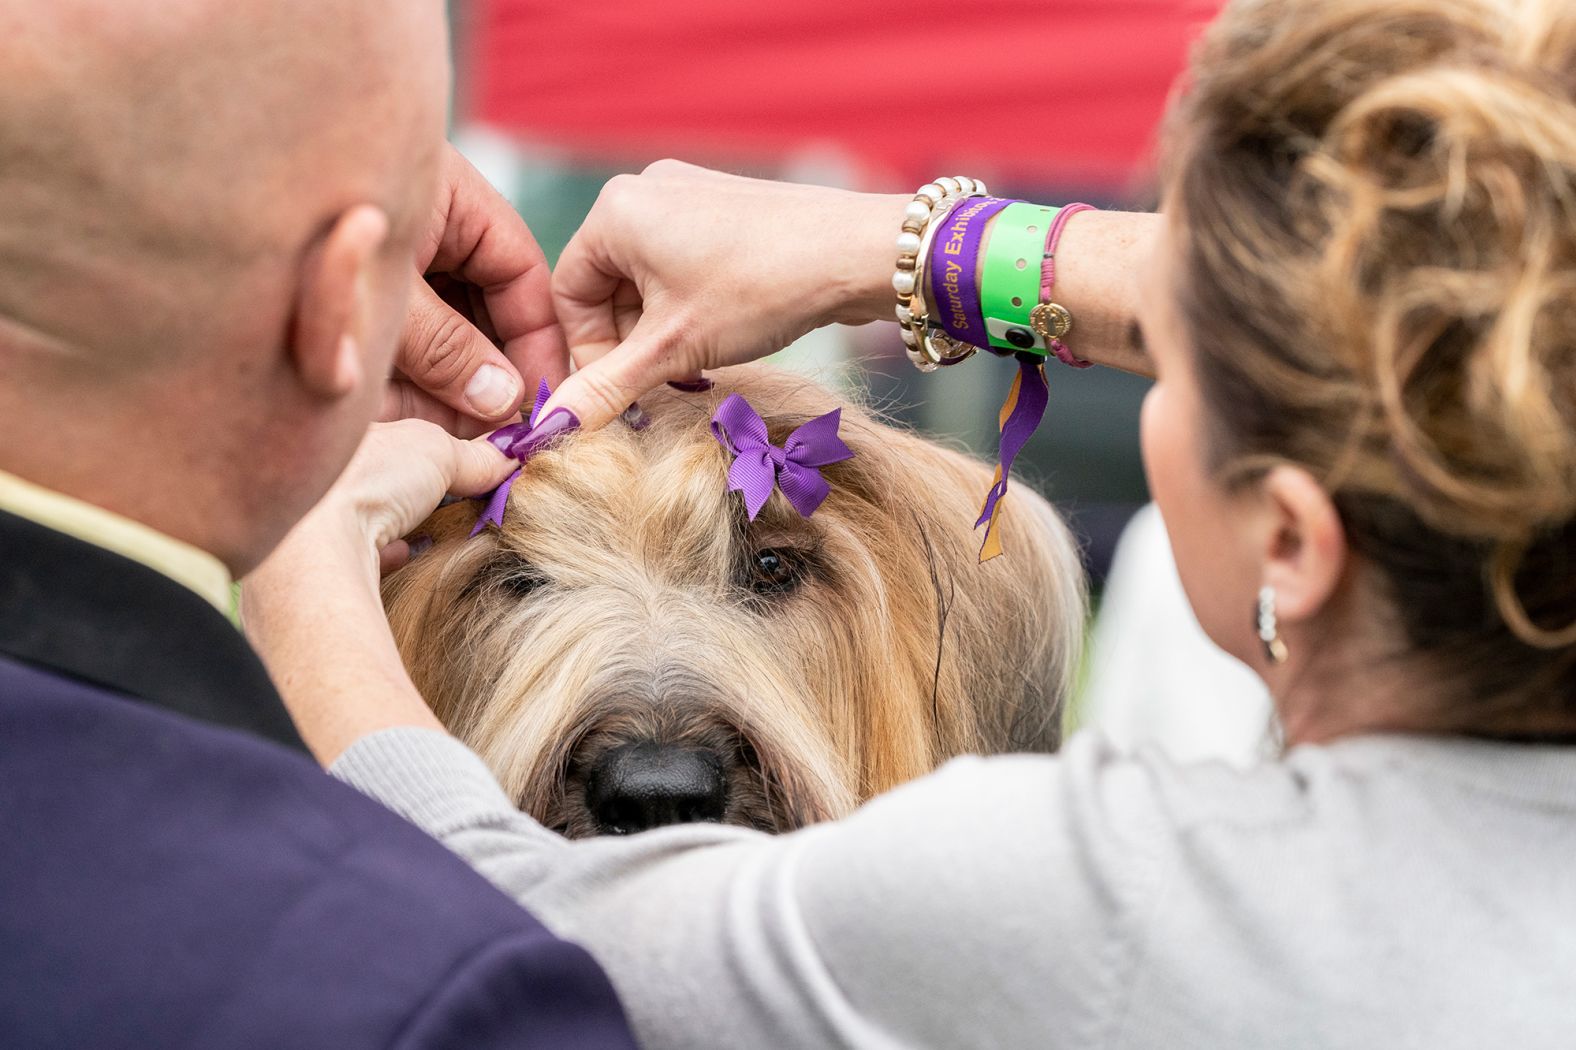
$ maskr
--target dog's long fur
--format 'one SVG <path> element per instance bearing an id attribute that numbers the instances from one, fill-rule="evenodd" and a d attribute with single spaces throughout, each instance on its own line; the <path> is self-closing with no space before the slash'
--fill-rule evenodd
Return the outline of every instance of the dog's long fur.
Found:
<path id="1" fill-rule="evenodd" d="M 512 491 L 503 527 L 468 540 L 478 504 L 447 506 L 422 528 L 436 544 L 385 584 L 385 600 L 399 645 L 419 689 L 452 731 L 476 748 L 527 813 L 573 836 L 597 831 L 585 801 L 587 769 L 607 748 L 641 739 L 706 748 L 725 757 L 729 821 L 777 831 L 844 814 L 861 801 L 962 753 L 1055 749 L 1080 639 L 1084 594 L 1075 547 L 1057 514 L 1025 485 L 1016 484 L 1002 507 L 1005 556 L 979 565 L 973 519 L 991 476 L 984 464 L 888 425 L 800 376 L 754 367 L 722 371 L 709 394 L 656 393 L 641 403 L 651 425 L 638 433 L 622 423 L 569 438 L 533 459 Z M 753 524 L 725 482 L 730 458 L 710 433 L 709 420 L 721 399 L 737 390 L 765 416 L 774 442 L 813 416 L 842 407 L 841 436 L 857 455 L 825 469 L 832 493 L 812 518 L 802 519 L 777 492 Z"/>

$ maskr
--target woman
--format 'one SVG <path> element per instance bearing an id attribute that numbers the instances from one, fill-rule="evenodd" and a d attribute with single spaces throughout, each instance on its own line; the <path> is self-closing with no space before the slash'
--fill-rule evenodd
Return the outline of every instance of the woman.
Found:
<path id="1" fill-rule="evenodd" d="M 425 827 L 605 964 L 648 1046 L 1567 1046 L 1576 1032 L 1576 883 L 1567 872 L 1576 844 L 1576 102 L 1576 10 L 1557 0 L 1241 0 L 1209 30 L 1169 129 L 1163 217 L 1087 214 L 1066 225 L 1056 294 L 1077 319 L 1074 350 L 1100 364 L 1155 372 L 1143 419 L 1144 458 L 1190 600 L 1209 636 L 1266 678 L 1285 728 L 1286 756 L 1249 774 L 1122 755 L 1083 733 L 1058 756 L 961 760 L 836 822 L 778 838 L 711 826 L 568 844 L 517 814 L 478 760 L 439 729 L 403 675 L 378 614 L 374 555 L 435 504 L 466 456 L 466 488 L 482 485 L 474 451 L 415 427 L 375 435 L 346 479 L 252 584 L 254 631 L 310 743 L 333 770 Z M 555 398 L 595 426 L 653 383 L 767 351 L 816 323 L 887 316 L 892 241 L 905 201 L 764 184 L 668 165 L 612 185 L 558 271 L 560 311 L 585 367 Z"/>

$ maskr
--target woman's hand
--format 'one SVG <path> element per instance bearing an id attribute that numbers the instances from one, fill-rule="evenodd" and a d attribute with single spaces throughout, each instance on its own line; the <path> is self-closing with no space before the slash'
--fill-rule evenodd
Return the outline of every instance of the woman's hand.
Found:
<path id="1" fill-rule="evenodd" d="M 646 391 L 666 381 L 693 378 L 703 369 L 744 362 L 772 354 L 814 328 L 833 322 L 861 323 L 891 316 L 895 243 L 909 197 L 869 194 L 737 177 L 674 161 L 660 161 L 638 176 L 619 176 L 610 181 L 559 261 L 552 283 L 553 301 L 578 370 L 557 389 L 547 408 L 568 407 L 588 429 L 607 423 Z"/>
<path id="2" fill-rule="evenodd" d="M 286 539 L 281 548 L 309 545 L 357 552 L 357 560 L 370 581 L 377 583 L 379 565 L 385 572 L 399 566 L 407 552 L 402 538 L 434 511 L 446 495 L 479 496 L 498 486 L 519 465 L 482 440 L 460 440 L 433 424 L 413 419 L 372 425 L 351 461 L 332 488 Z"/>
<path id="3" fill-rule="evenodd" d="M 702 369 L 753 360 L 779 350 L 812 329 L 831 322 L 860 323 L 892 317 L 896 240 L 911 195 L 876 195 L 742 178 L 674 161 L 660 161 L 640 175 L 613 178 L 559 261 L 552 283 L 553 301 L 577 369 L 556 391 L 547 408 L 568 407 L 588 429 L 605 424 L 646 391 L 666 381 L 694 378 Z M 1160 225 L 1155 215 L 1093 211 L 1068 224 L 1058 252 L 1056 297 L 1076 318 L 1075 352 L 1092 362 L 1150 375 L 1149 361 L 1132 335 L 1133 276 Z"/>
<path id="4" fill-rule="evenodd" d="M 373 425 L 340 480 L 262 565 L 243 581 L 241 609 L 246 633 L 264 661 L 306 743 L 323 763 L 328 763 L 358 737 L 378 729 L 410 725 L 442 729 L 409 680 L 389 630 L 379 595 L 380 557 L 385 569 L 406 555 L 402 538 L 438 506 L 444 495 L 479 496 L 500 483 L 518 466 L 483 441 L 459 441 L 431 422 L 407 421 Z"/>

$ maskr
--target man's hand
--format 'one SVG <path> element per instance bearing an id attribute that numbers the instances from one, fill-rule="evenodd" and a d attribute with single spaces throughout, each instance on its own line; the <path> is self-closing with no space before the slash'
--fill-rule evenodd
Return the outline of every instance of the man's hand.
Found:
<path id="1" fill-rule="evenodd" d="M 472 437 L 511 419 L 542 376 L 556 386 L 568 373 L 568 354 L 550 299 L 550 272 L 543 253 L 520 215 L 452 146 L 448 146 L 431 220 L 417 260 L 424 279 L 415 283 L 381 419 L 419 418 L 435 422 L 451 432 Z"/>

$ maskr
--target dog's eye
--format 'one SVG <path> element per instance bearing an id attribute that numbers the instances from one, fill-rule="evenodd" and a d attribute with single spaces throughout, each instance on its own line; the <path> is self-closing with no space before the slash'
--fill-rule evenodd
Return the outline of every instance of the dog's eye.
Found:
<path id="1" fill-rule="evenodd" d="M 515 597 L 525 597 L 539 589 L 546 581 L 545 576 L 533 566 L 523 561 L 513 561 L 495 577 L 495 585 Z"/>
<path id="2" fill-rule="evenodd" d="M 786 549 L 765 548 L 754 552 L 749 586 L 754 593 L 764 595 L 782 594 L 793 589 L 802 581 L 804 573 L 804 559 L 799 552 Z"/>
<path id="3" fill-rule="evenodd" d="M 511 554 L 500 554 L 491 560 L 466 584 L 461 593 L 463 599 L 487 592 L 504 595 L 514 598 L 523 598 L 533 593 L 547 582 L 547 577 L 528 561 Z"/>

